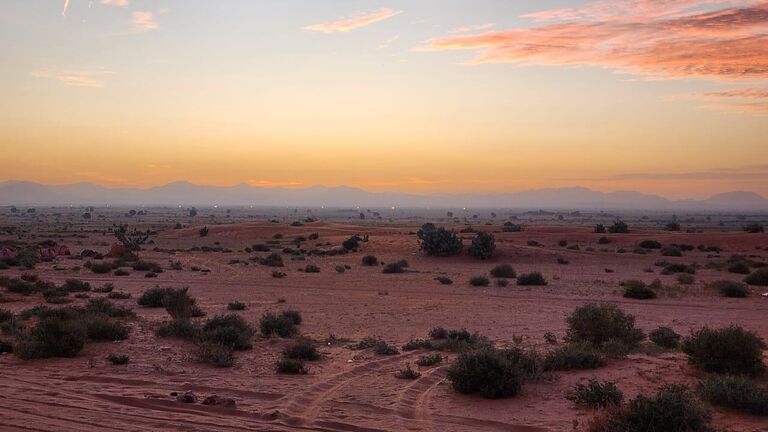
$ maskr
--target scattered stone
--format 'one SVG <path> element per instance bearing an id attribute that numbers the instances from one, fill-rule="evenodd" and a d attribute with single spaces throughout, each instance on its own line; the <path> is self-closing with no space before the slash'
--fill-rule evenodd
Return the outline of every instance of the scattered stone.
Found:
<path id="1" fill-rule="evenodd" d="M 187 403 L 196 403 L 197 401 L 197 397 L 194 392 L 190 391 L 187 391 L 182 394 L 177 394 L 176 398 L 178 402 Z"/>

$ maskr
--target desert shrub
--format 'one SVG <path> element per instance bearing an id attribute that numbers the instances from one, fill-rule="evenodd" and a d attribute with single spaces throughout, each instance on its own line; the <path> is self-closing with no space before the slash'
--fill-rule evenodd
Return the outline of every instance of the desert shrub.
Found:
<path id="1" fill-rule="evenodd" d="M 613 224 L 609 227 L 608 228 L 608 232 L 611 233 L 629 233 L 629 229 L 628 225 L 624 222 L 618 219 L 616 219 Z"/>
<path id="2" fill-rule="evenodd" d="M 662 256 L 675 257 L 679 257 L 683 256 L 683 255 L 682 251 L 678 248 L 673 246 L 670 246 L 666 247 L 661 250 L 661 254 Z"/>
<path id="3" fill-rule="evenodd" d="M 362 258 L 362 265 L 367 266 L 378 266 L 379 264 L 378 258 L 372 255 L 367 255 Z"/>
<path id="4" fill-rule="evenodd" d="M 653 299 L 657 297 L 656 292 L 652 289 L 647 286 L 644 282 L 637 280 L 628 280 L 621 283 L 624 287 L 624 291 L 623 295 L 625 298 L 642 299 Z"/>
<path id="5" fill-rule="evenodd" d="M 12 320 L 14 316 L 13 313 L 6 309 L 0 309 L 0 323 L 6 322 Z"/>
<path id="6" fill-rule="evenodd" d="M 541 245 L 538 241 L 534 240 L 528 240 L 527 243 L 528 246 L 535 247 L 541 246 Z"/>
<path id="7" fill-rule="evenodd" d="M 750 272 L 750 268 L 746 263 L 742 261 L 739 261 L 732 264 L 728 267 L 728 271 L 732 273 L 739 274 L 749 274 Z"/>
<path id="8" fill-rule="evenodd" d="M 320 360 L 320 354 L 314 344 L 308 340 L 300 340 L 289 346 L 284 349 L 283 354 L 283 358 L 311 361 Z"/>
<path id="9" fill-rule="evenodd" d="M 639 247 L 647 249 L 660 249 L 662 248 L 662 244 L 656 240 L 642 240 L 638 245 Z"/>
<path id="10" fill-rule="evenodd" d="M 142 295 L 138 298 L 137 303 L 142 306 L 156 308 L 163 307 L 163 299 L 165 295 L 170 291 L 168 290 L 173 290 L 173 288 L 164 288 L 156 287 L 147 290 L 142 293 Z"/>
<path id="11" fill-rule="evenodd" d="M 123 269 L 119 268 L 120 269 L 116 269 L 113 273 L 114 276 L 122 277 L 123 276 L 129 276 L 130 274 L 131 273 Z"/>
<path id="12" fill-rule="evenodd" d="M 698 392 L 704 400 L 714 405 L 747 412 L 753 415 L 768 416 L 768 388 L 759 386 L 745 377 L 741 376 L 725 375 L 727 376 L 710 376 L 702 380 L 698 386 Z"/>
<path id="13" fill-rule="evenodd" d="M 199 236 L 202 237 L 206 237 L 209 233 L 209 228 L 206 226 L 205 226 L 199 230 Z"/>
<path id="14" fill-rule="evenodd" d="M 349 251 L 353 251 L 358 249 L 359 245 L 359 243 L 363 240 L 357 235 L 355 235 L 347 239 L 342 242 L 342 246 L 345 250 Z"/>
<path id="15" fill-rule="evenodd" d="M 105 274 L 111 272 L 114 268 L 114 264 L 107 262 L 101 262 L 99 263 L 86 263 L 86 268 L 89 268 L 93 273 L 98 274 Z"/>
<path id="16" fill-rule="evenodd" d="M 247 307 L 248 306 L 244 303 L 237 301 L 233 302 L 231 302 L 227 305 L 227 309 L 231 311 L 241 311 L 246 309 Z"/>
<path id="17" fill-rule="evenodd" d="M 768 267 L 764 268 L 761 268 L 755 271 L 744 279 L 744 282 L 749 285 L 756 286 L 768 286 Z"/>
<path id="18" fill-rule="evenodd" d="M 522 232 L 524 229 L 523 225 L 517 224 L 515 224 L 511 222 L 505 222 L 502 226 L 502 231 L 505 232 Z"/>
<path id="19" fill-rule="evenodd" d="M 468 250 L 469 255 L 478 259 L 484 260 L 492 257 L 496 247 L 495 242 L 495 238 L 492 234 L 484 232 L 478 232 L 473 240 Z"/>
<path id="20" fill-rule="evenodd" d="M 286 273 L 278 271 L 273 271 L 272 273 L 272 277 L 275 278 L 284 278 L 287 276 Z"/>
<path id="21" fill-rule="evenodd" d="M 695 274 L 695 268 L 689 265 L 677 263 L 666 263 L 663 268 L 661 274 L 666 275 L 674 274 L 679 273 L 684 273 Z"/>
<path id="22" fill-rule="evenodd" d="M 426 223 L 418 230 L 417 235 L 419 242 L 421 251 L 430 256 L 448 256 L 455 255 L 461 252 L 463 245 L 461 240 L 456 232 L 452 230 L 448 230 L 443 227 L 436 227 L 434 224 Z"/>
<path id="23" fill-rule="evenodd" d="M 605 233 L 606 231 L 606 229 L 604 225 L 602 224 L 596 224 L 593 230 L 594 233 Z M 600 238 L 602 239 L 606 238 L 604 237 Z"/>
<path id="24" fill-rule="evenodd" d="M 0 354 L 11 353 L 13 352 L 13 345 L 9 342 L 0 340 Z"/>
<path id="25" fill-rule="evenodd" d="M 676 278 L 678 283 L 682 285 L 690 285 L 694 283 L 695 279 L 693 275 L 686 273 L 679 273 Z"/>
<path id="26" fill-rule="evenodd" d="M 524 286 L 542 286 L 547 285 L 547 281 L 540 272 L 530 272 L 532 273 L 522 274 L 517 277 L 517 285 Z"/>
<path id="27" fill-rule="evenodd" d="M 262 316 L 259 324 L 261 333 L 265 336 L 269 336 L 276 335 L 283 338 L 288 338 L 294 336 L 298 330 L 293 320 L 285 316 L 279 316 L 272 313 L 267 313 Z"/>
<path id="28" fill-rule="evenodd" d="M 91 287 L 89 283 L 76 279 L 67 279 L 63 285 L 62 288 L 69 292 L 86 292 L 91 290 Z"/>
<path id="29" fill-rule="evenodd" d="M 133 270 L 139 271 L 143 271 L 157 273 L 162 273 L 163 271 L 162 267 L 157 263 L 149 261 L 140 261 L 135 262 L 132 266 Z"/>
<path id="30" fill-rule="evenodd" d="M 161 324 L 156 331 L 156 334 L 161 337 L 172 337 L 189 340 L 193 340 L 199 337 L 200 333 L 200 327 L 192 321 L 188 319 L 175 319 L 168 322 Z"/>
<path id="31" fill-rule="evenodd" d="M 558 246 L 562 247 L 566 247 L 568 245 L 568 241 L 563 239 L 558 241 Z"/>
<path id="32" fill-rule="evenodd" d="M 276 364 L 276 371 L 281 374 L 307 374 L 308 370 L 305 365 L 303 361 L 298 359 L 282 358 Z"/>
<path id="33" fill-rule="evenodd" d="M 413 380 L 417 379 L 421 377 L 421 373 L 411 368 L 410 364 L 407 364 L 405 368 L 400 370 L 396 375 L 397 378 L 404 379 Z"/>
<path id="34" fill-rule="evenodd" d="M 506 279 L 497 279 L 495 282 L 496 286 L 501 287 L 505 287 L 509 285 L 509 281 Z"/>
<path id="35" fill-rule="evenodd" d="M 441 284 L 445 285 L 449 285 L 453 284 L 453 280 L 451 278 L 444 276 L 439 276 L 434 279 L 436 280 Z"/>
<path id="36" fill-rule="evenodd" d="M 502 264 L 493 268 L 490 273 L 493 277 L 498 278 L 516 278 L 516 273 L 512 266 L 508 264 Z"/>
<path id="37" fill-rule="evenodd" d="M 269 246 L 270 245 L 262 244 L 255 244 L 251 246 L 251 251 L 254 252 L 268 252 L 271 250 Z"/>
<path id="38" fill-rule="evenodd" d="M 300 325 L 301 324 L 303 320 L 302 316 L 300 312 L 296 310 L 287 309 L 282 312 L 281 311 L 281 316 L 286 318 L 288 319 L 296 325 Z"/>
<path id="39" fill-rule="evenodd" d="M 717 290 L 722 297 L 739 298 L 743 298 L 747 297 L 750 293 L 749 288 L 745 284 L 738 282 L 726 280 L 719 280 L 721 281 L 716 281 L 711 284 L 712 287 Z"/>
<path id="40" fill-rule="evenodd" d="M 636 347 L 644 338 L 643 332 L 635 327 L 635 320 L 632 315 L 626 314 L 613 304 L 600 304 L 590 303 L 575 309 L 566 320 L 569 326 L 566 339 L 572 342 L 586 342 L 599 347 L 612 340 L 620 342 L 630 347 Z"/>
<path id="41" fill-rule="evenodd" d="M 431 366 L 442 362 L 443 358 L 440 354 L 429 354 L 431 355 L 426 355 L 419 357 L 416 362 L 417 365 L 422 367 Z"/>
<path id="42" fill-rule="evenodd" d="M 273 253 L 259 260 L 260 264 L 267 266 L 274 267 L 283 267 L 284 265 L 283 261 L 282 256 L 276 253 Z"/>
<path id="43" fill-rule="evenodd" d="M 176 289 L 170 288 L 165 291 L 161 301 L 162 305 L 173 319 L 188 319 L 192 317 L 195 307 L 195 299 L 188 295 L 188 288 L 184 288 Z"/>
<path id="44" fill-rule="evenodd" d="M 574 387 L 571 393 L 567 395 L 567 398 L 577 404 L 584 405 L 593 408 L 604 408 L 610 406 L 619 406 L 623 399 L 623 394 L 618 388 L 614 382 L 605 381 L 601 382 L 594 378 L 589 380 L 587 384 L 577 383 Z"/>
<path id="45" fill-rule="evenodd" d="M 82 350 L 88 337 L 87 330 L 84 324 L 80 321 L 52 317 L 50 318 L 42 318 L 31 331 L 20 336 L 14 348 L 14 354 L 18 357 L 25 360 L 38 358 L 61 357 L 74 357 Z"/>
<path id="46" fill-rule="evenodd" d="M 663 388 L 653 396 L 639 395 L 623 407 L 607 411 L 589 426 L 589 432 L 644 432 L 653 431 L 676 432 L 711 432 L 710 422 L 711 418 L 710 414 L 687 388 L 682 386 L 671 385 Z"/>
<path id="47" fill-rule="evenodd" d="M 527 372 L 524 356 L 517 350 L 499 350 L 491 348 L 462 352 L 448 370 L 448 378 L 457 392 L 465 394 L 471 394 L 480 393 L 484 398 L 494 399 L 514 397 L 519 393 L 526 378 Z"/>
<path id="48" fill-rule="evenodd" d="M 604 236 L 598 239 L 598 244 L 600 244 L 602 245 L 611 243 L 611 240 L 608 238 Z"/>
<path id="49" fill-rule="evenodd" d="M 665 230 L 670 231 L 680 231 L 681 229 L 681 225 L 677 222 L 670 222 L 665 225 Z"/>
<path id="50" fill-rule="evenodd" d="M 570 261 L 567 259 L 562 257 L 558 257 L 557 259 L 557 263 L 562 265 L 566 265 L 570 264 Z"/>
<path id="51" fill-rule="evenodd" d="M 543 368 L 547 371 L 563 371 L 574 370 L 595 369 L 606 365 L 605 361 L 599 354 L 596 349 L 587 344 L 579 343 L 573 343 L 563 346 L 548 353 L 544 358 Z"/>
<path id="52" fill-rule="evenodd" d="M 114 318 L 131 318 L 135 317 L 135 313 L 130 308 L 118 306 L 108 300 L 101 298 L 89 300 L 85 307 L 85 312 L 91 314 L 99 314 Z"/>
<path id="53" fill-rule="evenodd" d="M 239 314 L 228 314 L 226 315 L 218 315 L 206 321 L 201 330 L 200 336 L 203 341 L 225 346 L 235 350 L 244 350 L 252 348 L 251 340 L 253 336 L 253 330 Z"/>
<path id="54" fill-rule="evenodd" d="M 203 343 L 198 345 L 196 354 L 197 362 L 211 364 L 217 367 L 232 367 L 234 364 L 234 354 L 233 349 L 229 346 L 213 343 Z"/>
<path id="55" fill-rule="evenodd" d="M 101 315 L 94 315 L 88 317 L 83 320 L 85 325 L 88 338 L 95 341 L 112 341 L 123 340 L 127 338 L 129 333 L 128 327 L 124 324 L 120 322 Z"/>
<path id="56" fill-rule="evenodd" d="M 390 274 L 404 273 L 407 266 L 403 266 L 401 261 L 390 263 L 384 266 L 381 273 Z"/>
<path id="57" fill-rule="evenodd" d="M 107 358 L 107 360 L 111 362 L 114 365 L 125 365 L 129 363 L 129 356 L 127 355 L 123 355 L 109 354 Z"/>
<path id="58" fill-rule="evenodd" d="M 381 355 L 395 355 L 399 353 L 399 351 L 396 346 L 389 344 L 382 340 L 378 340 L 373 347 L 374 353 Z"/>
<path id="59" fill-rule="evenodd" d="M 758 223 L 750 223 L 752 224 L 748 224 L 743 227 L 743 231 L 747 232 L 748 233 L 761 233 L 765 231 L 765 229 L 763 225 Z"/>
<path id="60" fill-rule="evenodd" d="M 469 281 L 470 285 L 475 286 L 487 286 L 490 284 L 490 280 L 487 277 L 483 276 L 473 276 L 475 277 L 471 277 Z"/>
<path id="61" fill-rule="evenodd" d="M 693 333 L 683 341 L 682 349 L 688 356 L 690 362 L 707 372 L 738 374 L 757 374 L 764 369 L 762 354 L 766 346 L 765 342 L 756 334 L 734 325 L 719 329 L 712 329 L 705 327 Z"/>
<path id="62" fill-rule="evenodd" d="M 673 349 L 678 347 L 681 336 L 669 327 L 661 326 L 654 330 L 649 333 L 649 338 L 652 342 L 658 346 L 669 349 Z"/>
<path id="63" fill-rule="evenodd" d="M 316 265 L 312 264 L 305 265 L 304 272 L 309 273 L 320 273 L 321 269 Z"/>

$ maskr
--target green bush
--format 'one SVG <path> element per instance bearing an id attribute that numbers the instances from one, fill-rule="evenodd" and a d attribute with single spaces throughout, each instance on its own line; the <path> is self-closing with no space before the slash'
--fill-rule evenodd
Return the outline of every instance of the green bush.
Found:
<path id="1" fill-rule="evenodd" d="M 233 349 L 229 346 L 213 343 L 203 343 L 198 346 L 196 356 L 198 362 L 203 363 L 211 364 L 217 367 L 232 367 L 234 364 L 234 354 Z"/>
<path id="2" fill-rule="evenodd" d="M 494 399 L 515 397 L 520 391 L 530 371 L 530 358 L 517 349 L 507 350 L 498 350 L 490 347 L 482 349 L 462 352 L 448 369 L 447 375 L 457 393 L 471 394 L 480 393 L 484 398 Z"/>
<path id="3" fill-rule="evenodd" d="M 143 271 L 157 273 L 162 273 L 163 270 L 160 264 L 154 262 L 148 261 L 137 261 L 132 265 L 133 270 L 139 271 Z"/>
<path id="4" fill-rule="evenodd" d="M 637 347 L 644 338 L 643 332 L 635 327 L 635 320 L 633 316 L 626 314 L 613 304 L 599 304 L 591 303 L 575 309 L 566 320 L 569 326 L 566 339 L 571 342 L 585 342 L 600 347 L 611 341 L 616 341 L 633 348 Z"/>
<path id="5" fill-rule="evenodd" d="M 295 335 L 298 330 L 293 320 L 284 316 L 279 316 L 272 313 L 265 313 L 260 320 L 260 330 L 263 335 L 268 337 L 269 336 L 276 335 L 283 338 L 289 338 Z"/>
<path id="6" fill-rule="evenodd" d="M 471 286 L 487 286 L 490 284 L 490 280 L 486 277 L 482 276 L 475 276 L 470 278 L 469 282 Z"/>
<path id="7" fill-rule="evenodd" d="M 165 288 L 155 287 L 143 292 L 141 296 L 138 298 L 137 303 L 142 306 L 147 307 L 156 308 L 163 307 L 163 299 L 166 294 L 175 289 L 171 288 Z"/>
<path id="8" fill-rule="evenodd" d="M 300 340 L 285 348 L 283 352 L 283 357 L 285 358 L 298 360 L 313 361 L 320 359 L 320 354 L 314 344 L 308 340 Z"/>
<path id="9" fill-rule="evenodd" d="M 231 311 L 241 311 L 246 309 L 247 307 L 248 306 L 244 303 L 237 301 L 233 302 L 231 302 L 227 305 L 227 309 Z"/>
<path id="10" fill-rule="evenodd" d="M 662 326 L 654 330 L 649 333 L 649 338 L 652 342 L 658 346 L 669 349 L 673 349 L 678 347 L 681 337 L 679 334 L 669 327 Z"/>
<path id="11" fill-rule="evenodd" d="M 517 285 L 524 286 L 543 286 L 547 285 L 547 281 L 540 272 L 530 272 L 532 273 L 522 274 L 517 277 Z"/>
<path id="12" fill-rule="evenodd" d="M 129 333 L 128 327 L 124 324 L 115 320 L 99 315 L 95 315 L 84 318 L 88 338 L 95 341 L 112 341 L 123 340 L 127 338 Z"/>
<path id="13" fill-rule="evenodd" d="M 601 382 L 594 378 L 589 380 L 587 384 L 577 383 L 574 387 L 572 392 L 568 394 L 567 398 L 577 404 L 587 406 L 591 408 L 604 408 L 610 406 L 619 406 L 623 399 L 623 394 L 618 388 L 614 382 L 605 381 Z"/>
<path id="14" fill-rule="evenodd" d="M 515 224 L 511 222 L 505 222 L 502 226 L 502 232 L 522 232 L 524 229 L 523 225 L 517 224 Z"/>
<path id="15" fill-rule="evenodd" d="M 623 297 L 627 298 L 640 299 L 653 299 L 657 297 L 656 292 L 652 289 L 647 286 L 644 282 L 637 280 L 628 280 L 621 283 L 624 288 Z"/>
<path id="16" fill-rule="evenodd" d="M 407 364 L 405 368 L 400 370 L 396 375 L 397 378 L 404 379 L 413 380 L 417 379 L 421 377 L 421 373 L 411 368 L 410 364 Z"/>
<path id="17" fill-rule="evenodd" d="M 102 262 L 100 263 L 87 263 L 85 268 L 89 268 L 93 273 L 98 274 L 105 274 L 111 272 L 114 268 L 114 263 Z"/>
<path id="18" fill-rule="evenodd" d="M 576 370 L 595 369 L 606 365 L 605 361 L 595 349 L 587 344 L 581 344 L 571 343 L 548 353 L 544 358 L 543 367 L 545 371 L 561 371 Z"/>
<path id="19" fill-rule="evenodd" d="M 704 400 L 714 405 L 747 412 L 753 415 L 768 416 L 768 388 L 759 386 L 745 377 L 739 376 L 725 375 L 727 376 L 710 376 L 702 380 L 698 387 L 698 391 Z"/>
<path id="20" fill-rule="evenodd" d="M 473 240 L 468 250 L 469 255 L 478 259 L 485 260 L 492 257 L 496 247 L 495 242 L 495 238 L 492 234 L 484 232 L 478 232 Z"/>
<path id="21" fill-rule="evenodd" d="M 463 245 L 461 240 L 455 231 L 446 229 L 443 227 L 437 227 L 431 223 L 426 223 L 418 230 L 417 235 L 419 242 L 421 251 L 430 256 L 448 256 L 455 255 L 461 252 Z"/>
<path id="22" fill-rule="evenodd" d="M 374 353 L 381 355 L 394 355 L 399 354 L 399 350 L 393 345 L 389 344 L 382 340 L 379 340 L 373 347 Z"/>
<path id="23" fill-rule="evenodd" d="M 516 278 L 516 273 L 512 266 L 508 264 L 502 264 L 493 268 L 490 273 L 493 277 L 498 278 Z"/>
<path id="24" fill-rule="evenodd" d="M 766 268 L 761 268 L 755 271 L 744 279 L 744 282 L 749 285 L 756 286 L 768 286 L 768 267 L 764 267 Z"/>
<path id="25" fill-rule="evenodd" d="M 297 359 L 281 358 L 276 364 L 276 372 L 283 374 L 307 374 L 308 370 L 305 366 L 303 361 Z"/>
<path id="26" fill-rule="evenodd" d="M 249 326 L 241 316 L 237 314 L 229 314 L 225 315 L 218 315 L 206 321 L 201 330 L 201 339 L 207 342 L 225 346 L 235 350 L 244 350 L 252 348 L 253 329 Z"/>
<path id="27" fill-rule="evenodd" d="M 766 347 L 765 342 L 756 334 L 740 327 L 732 325 L 721 329 L 712 329 L 705 327 L 695 332 L 683 341 L 682 349 L 688 356 L 690 362 L 707 372 L 737 374 L 758 374 L 764 370 L 763 358 L 763 351 Z"/>
<path id="28" fill-rule="evenodd" d="M 192 321 L 188 319 L 175 319 L 169 322 L 165 323 L 159 326 L 156 332 L 159 337 L 174 337 L 182 339 L 191 340 L 197 339 L 200 334 L 200 327 Z"/>
<path id="29" fill-rule="evenodd" d="M 442 362 L 443 358 L 440 354 L 432 354 L 428 355 L 422 356 L 417 359 L 416 364 L 423 367 L 432 366 L 441 362 Z"/>
<path id="30" fill-rule="evenodd" d="M 86 326 L 80 321 L 52 317 L 50 318 L 42 318 L 31 331 L 20 336 L 14 348 L 14 354 L 18 357 L 25 360 L 39 358 L 62 357 L 74 357 L 82 350 L 88 337 Z"/>
<path id="31" fill-rule="evenodd" d="M 718 290 L 719 294 L 723 297 L 736 298 L 743 298 L 748 297 L 750 293 L 749 288 L 745 284 L 738 282 L 726 280 L 722 280 L 711 283 L 711 285 L 714 289 Z"/>
<path id="32" fill-rule="evenodd" d="M 614 221 L 614 223 L 609 227 L 608 228 L 608 232 L 613 233 L 629 233 L 629 229 L 628 225 L 624 222 L 618 219 Z"/>
<path id="33" fill-rule="evenodd" d="M 662 389 L 651 397 L 640 395 L 633 399 L 625 406 L 615 409 L 606 411 L 602 417 L 597 417 L 589 427 L 589 432 L 647 432 L 651 431 L 678 432 L 712 432 L 710 425 L 711 417 L 709 413 L 688 389 L 682 386 L 671 385 Z"/>
<path id="34" fill-rule="evenodd" d="M 67 279 L 63 285 L 62 288 L 68 292 L 86 292 L 91 290 L 91 286 L 88 282 L 84 282 L 80 280 L 76 279 Z"/>
<path id="35" fill-rule="evenodd" d="M 170 316 L 174 319 L 190 319 L 194 314 L 196 301 L 188 293 L 188 288 L 175 289 L 167 289 L 164 293 L 161 301 L 162 305 Z"/>

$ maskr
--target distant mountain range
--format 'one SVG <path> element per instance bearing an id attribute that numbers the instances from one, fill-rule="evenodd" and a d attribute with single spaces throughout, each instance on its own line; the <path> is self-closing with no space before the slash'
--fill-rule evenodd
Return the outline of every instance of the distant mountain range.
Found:
<path id="1" fill-rule="evenodd" d="M 24 181 L 7 181 L 0 184 L 0 205 L 87 205 L 91 206 L 112 205 L 141 206 L 212 205 L 235 206 L 249 205 L 266 206 L 390 207 L 451 207 L 547 209 L 679 210 L 740 211 L 768 211 L 768 200 L 754 192 L 733 192 L 718 194 L 703 200 L 671 200 L 658 196 L 632 191 L 600 192 L 581 187 L 542 189 L 508 193 L 496 193 L 432 194 L 422 195 L 392 192 L 370 192 L 353 187 L 263 188 L 244 184 L 228 187 L 197 185 L 183 181 L 150 188 L 109 188 L 89 183 L 79 183 L 67 185 L 47 185 Z"/>

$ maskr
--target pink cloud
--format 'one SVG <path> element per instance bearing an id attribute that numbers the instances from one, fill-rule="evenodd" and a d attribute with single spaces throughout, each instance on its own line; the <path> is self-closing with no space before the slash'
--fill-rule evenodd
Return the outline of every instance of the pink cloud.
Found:
<path id="1" fill-rule="evenodd" d="M 700 93 L 693 95 L 693 99 L 698 99 L 710 101 L 712 102 L 701 107 L 709 109 L 735 111 L 762 114 L 768 114 L 768 89 L 756 88 L 741 88 L 721 91 Z"/>
<path id="2" fill-rule="evenodd" d="M 607 68 L 621 72 L 663 78 L 696 77 L 715 79 L 741 79 L 760 80 L 768 78 L 768 2 L 748 0 L 735 1 L 701 0 L 635 0 L 624 2 L 600 1 L 589 3 L 581 8 L 552 10 L 529 15 L 535 19 L 556 21 L 528 27 L 480 34 L 442 37 L 428 41 L 423 50 L 470 50 L 477 53 L 472 63 L 504 63 L 555 65 L 587 65 Z"/>
<path id="3" fill-rule="evenodd" d="M 97 68 L 77 69 L 71 69 L 57 70 L 45 68 L 34 71 L 30 74 L 36 78 L 52 79 L 68 86 L 94 88 L 101 88 L 105 86 L 107 78 L 115 73 L 103 67 L 95 67 Z"/>
<path id="4" fill-rule="evenodd" d="M 101 0 L 99 4 L 106 5 L 120 7 L 124 7 L 128 6 L 129 2 L 128 0 Z"/>
<path id="5" fill-rule="evenodd" d="M 132 20 L 134 27 L 138 31 L 150 31 L 159 28 L 159 26 L 155 20 L 153 12 L 145 11 L 137 11 L 132 13 Z"/>
<path id="6" fill-rule="evenodd" d="M 345 18 L 335 21 L 310 25 L 303 28 L 304 30 L 317 31 L 325 33 L 342 32 L 346 32 L 385 20 L 401 13 L 402 12 L 388 8 L 383 8 L 376 11 L 368 13 L 358 14 L 352 17 Z"/>
<path id="7" fill-rule="evenodd" d="M 479 31 L 488 30 L 494 27 L 494 23 L 489 23 L 485 24 L 475 25 L 459 27 L 454 29 L 449 32 L 453 34 L 461 33 L 465 33 Z"/>

